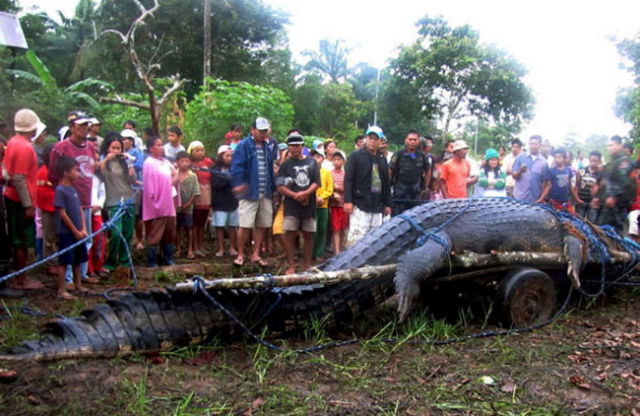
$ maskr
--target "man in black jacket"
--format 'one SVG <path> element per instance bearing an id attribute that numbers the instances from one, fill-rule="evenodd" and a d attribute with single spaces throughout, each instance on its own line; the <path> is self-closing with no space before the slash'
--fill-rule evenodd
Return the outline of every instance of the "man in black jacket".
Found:
<path id="1" fill-rule="evenodd" d="M 364 147 L 355 151 L 349 155 L 346 165 L 344 184 L 344 212 L 350 216 L 349 232 L 347 237 L 346 248 L 361 238 L 370 230 L 380 225 L 383 217 L 391 214 L 390 199 L 390 185 L 388 168 L 386 160 L 379 150 L 383 134 L 382 129 L 377 126 L 372 126 L 367 129 Z"/>

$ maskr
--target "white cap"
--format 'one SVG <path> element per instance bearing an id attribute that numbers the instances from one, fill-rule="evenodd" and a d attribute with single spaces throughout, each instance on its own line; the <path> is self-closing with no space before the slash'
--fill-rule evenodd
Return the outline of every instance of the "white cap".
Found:
<path id="1" fill-rule="evenodd" d="M 255 121 L 255 125 L 257 130 L 266 130 L 270 128 L 270 124 L 268 120 L 266 118 L 262 117 L 257 117 Z"/>

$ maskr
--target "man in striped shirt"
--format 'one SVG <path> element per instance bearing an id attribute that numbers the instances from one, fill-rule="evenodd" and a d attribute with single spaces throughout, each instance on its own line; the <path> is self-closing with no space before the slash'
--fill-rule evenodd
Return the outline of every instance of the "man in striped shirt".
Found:
<path id="1" fill-rule="evenodd" d="M 251 125 L 251 134 L 239 143 L 234 152 L 231 167 L 231 183 L 234 194 L 239 199 L 238 216 L 239 221 L 238 240 L 238 257 L 234 260 L 235 265 L 240 266 L 244 265 L 244 247 L 250 236 L 253 228 L 254 245 L 250 260 L 260 266 L 266 266 L 266 262 L 260 257 L 260 250 L 266 229 L 272 226 L 273 213 L 272 208 L 272 196 L 276 190 L 273 153 L 268 150 L 267 143 L 269 136 L 270 125 L 267 119 L 263 117 L 257 117 Z"/>

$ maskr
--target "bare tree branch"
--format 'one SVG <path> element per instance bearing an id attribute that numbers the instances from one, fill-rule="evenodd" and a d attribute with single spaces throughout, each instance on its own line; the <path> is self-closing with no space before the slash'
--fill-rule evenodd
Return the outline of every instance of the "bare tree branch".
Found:
<path id="1" fill-rule="evenodd" d="M 169 97 L 182 87 L 182 86 L 186 80 L 184 79 L 180 79 L 180 74 L 176 74 L 170 78 L 173 80 L 173 85 L 167 90 L 165 92 L 162 96 L 158 101 L 158 105 L 162 105 Z"/>
<path id="2" fill-rule="evenodd" d="M 134 101 L 125 99 L 117 95 L 116 98 L 108 97 L 101 97 L 98 99 L 102 102 L 117 104 L 128 106 L 135 107 L 146 110 L 150 110 L 150 106 L 147 104 Z"/>

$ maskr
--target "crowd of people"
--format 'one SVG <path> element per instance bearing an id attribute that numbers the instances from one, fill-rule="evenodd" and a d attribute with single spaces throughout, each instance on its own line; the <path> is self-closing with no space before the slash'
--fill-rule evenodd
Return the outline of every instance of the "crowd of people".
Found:
<path id="1" fill-rule="evenodd" d="M 315 141 L 307 148 L 302 131 L 291 129 L 281 144 L 272 135 L 269 120 L 257 116 L 243 140 L 243 126 L 233 124 L 211 160 L 202 141 L 192 140 L 185 149 L 181 128 L 173 125 L 166 130 L 167 141 L 148 128 L 139 137 L 134 121 L 127 121 L 121 131 L 100 136 L 100 121 L 79 110 L 68 113 L 67 125 L 58 131 L 59 141 L 42 146 L 47 128 L 32 110 L 22 109 L 15 113 L 12 137 L 1 141 L 3 203 L 0 209 L 0 252 L 11 255 L 16 271 L 27 266 L 29 248 L 34 247 L 39 259 L 47 257 L 80 241 L 86 241 L 46 264 L 46 271 L 57 277 L 57 296 L 73 300 L 74 294 L 89 290 L 83 284 L 100 282 L 119 268 L 129 267 L 131 249 L 146 250 L 147 266 L 171 265 L 177 255 L 193 260 L 210 254 L 204 238 L 208 227 L 216 240 L 211 252 L 217 258 L 229 256 L 237 267 L 249 262 L 264 268 L 270 260 L 264 256 L 287 258 L 286 274 L 298 272 L 296 254 L 301 246 L 301 267 L 306 270 L 329 253 L 337 254 L 387 219 L 424 202 L 448 198 L 491 197 L 512 197 L 535 203 L 543 203 L 581 216 L 595 223 L 611 225 L 620 233 L 638 239 L 638 215 L 640 208 L 636 162 L 630 161 L 634 149 L 617 136 L 610 137 L 607 146 L 610 159 L 606 166 L 599 151 L 574 156 L 562 147 L 554 148 L 539 136 L 529 138 L 527 152 L 519 139 L 512 139 L 510 153 L 504 147 L 487 149 L 479 162 L 469 157 L 465 140 L 447 141 L 442 152 L 433 155 L 433 139 L 412 130 L 405 135 L 403 148 L 391 153 L 382 128 L 373 125 L 355 139 L 354 148 L 348 155 L 331 139 Z M 0 295 L 19 295 L 19 291 L 44 288 L 42 283 L 22 273 L 0 288 Z M 89 238 L 93 231 L 99 230 L 108 221 L 114 228 Z M 0 276 L 8 271 L 7 260 L 0 263 Z"/>

